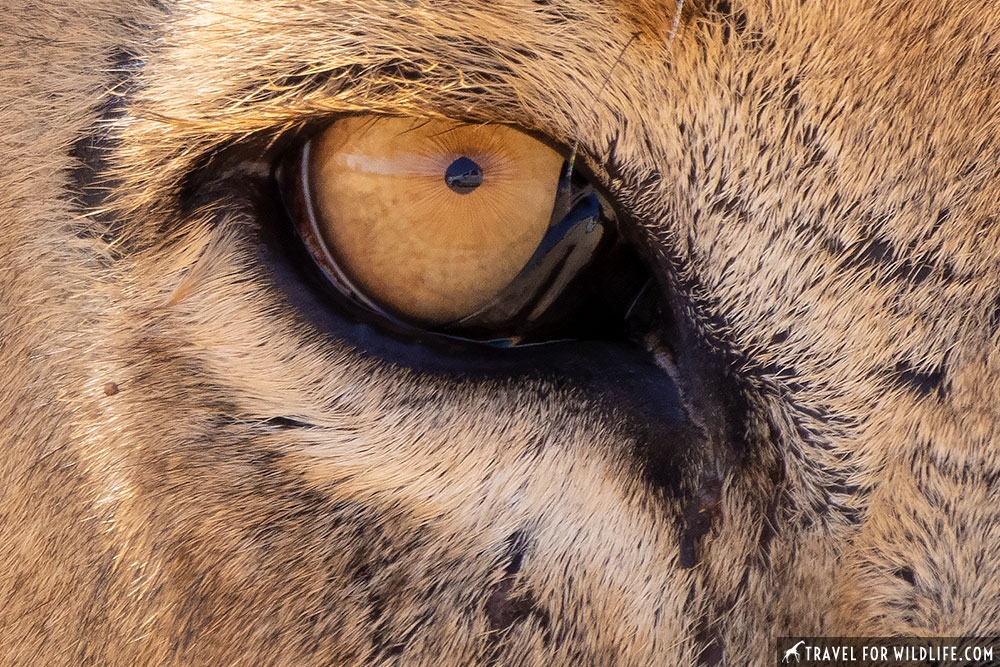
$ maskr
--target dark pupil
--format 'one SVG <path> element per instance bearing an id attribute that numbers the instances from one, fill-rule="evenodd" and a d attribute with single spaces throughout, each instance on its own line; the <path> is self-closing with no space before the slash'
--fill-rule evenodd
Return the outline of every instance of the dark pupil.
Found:
<path id="1" fill-rule="evenodd" d="M 468 194 L 483 183 L 483 172 L 480 166 L 470 158 L 464 156 L 455 160 L 446 170 L 445 181 L 449 188 L 460 194 Z"/>

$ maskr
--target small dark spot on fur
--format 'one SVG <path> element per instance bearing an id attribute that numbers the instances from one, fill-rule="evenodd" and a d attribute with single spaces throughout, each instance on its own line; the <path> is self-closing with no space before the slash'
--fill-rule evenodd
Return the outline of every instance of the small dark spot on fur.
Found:
<path id="1" fill-rule="evenodd" d="M 788 79 L 784 82 L 783 91 L 783 100 L 786 107 L 790 110 L 798 110 L 800 99 L 798 89 L 801 82 L 797 76 Z"/>
<path id="2" fill-rule="evenodd" d="M 708 644 L 698 656 L 698 664 L 707 667 L 713 667 L 722 663 L 723 655 L 723 647 L 721 637 L 714 635 L 708 638 Z"/>
<path id="3" fill-rule="evenodd" d="M 498 631 L 506 629 L 518 621 L 527 617 L 530 613 L 532 605 L 530 598 L 525 597 L 515 598 L 510 598 L 510 592 L 513 586 L 514 577 L 508 576 L 503 579 L 492 592 L 486 603 L 486 614 L 492 629 Z"/>
<path id="4" fill-rule="evenodd" d="M 288 417 L 280 416 L 274 416 L 263 421 L 263 424 L 281 429 L 309 428 L 312 424 Z"/>
<path id="5" fill-rule="evenodd" d="M 722 25 L 722 39 L 724 44 L 729 44 L 734 37 L 744 37 L 747 31 L 748 19 L 746 12 L 739 10 L 734 11 L 732 3 L 727 0 L 722 0 L 710 4 L 705 8 L 715 13 L 724 19 Z M 759 41 L 759 36 L 755 36 L 754 39 L 749 40 L 750 45 L 753 46 Z"/>
<path id="6" fill-rule="evenodd" d="M 842 241 L 834 237 L 824 235 L 820 237 L 820 244 L 827 252 L 835 256 L 839 256 L 844 253 L 845 247 Z"/>
<path id="7" fill-rule="evenodd" d="M 522 565 L 526 549 L 525 538 L 522 533 L 516 532 L 509 538 L 510 550 L 508 563 L 504 570 L 504 576 L 493 590 L 486 602 L 485 611 L 491 629 L 498 632 L 508 629 L 516 623 L 524 621 L 531 617 L 535 618 L 544 629 L 549 626 L 549 617 L 547 612 L 538 608 L 534 598 L 529 592 L 512 597 L 511 593 L 518 573 Z"/>
<path id="8" fill-rule="evenodd" d="M 927 372 L 917 370 L 910 361 L 905 360 L 897 363 L 892 374 L 893 381 L 898 386 L 908 389 L 921 397 L 925 397 L 934 392 L 938 398 L 943 398 L 945 394 L 944 383 L 946 379 L 946 370 L 943 364 Z"/>
<path id="9" fill-rule="evenodd" d="M 741 36 L 746 33 L 748 22 L 747 14 L 741 10 L 732 14 L 732 23 L 734 34 Z"/>
<path id="10" fill-rule="evenodd" d="M 848 260 L 841 265 L 842 270 L 864 265 L 875 267 L 882 265 L 895 263 L 896 258 L 891 244 L 885 239 L 869 234 L 864 241 Z"/>
<path id="11" fill-rule="evenodd" d="M 293 88 L 304 94 L 320 91 L 332 79 L 344 79 L 359 78 L 364 75 L 365 69 L 360 65 L 355 64 L 327 71 L 315 72 L 308 68 L 278 78 L 273 87 L 265 88 L 255 85 L 246 89 L 245 94 L 252 97 L 255 102 L 261 102 L 278 97 L 285 91 Z"/>
<path id="12" fill-rule="evenodd" d="M 743 212 L 745 205 L 742 199 L 737 197 L 721 196 L 712 203 L 711 208 L 712 212 L 718 214 L 723 214 L 727 216 L 731 216 L 735 214 Z"/>
<path id="13" fill-rule="evenodd" d="M 526 61 L 530 62 L 539 60 L 539 55 L 535 51 L 521 46 L 513 45 L 511 48 L 513 52 L 517 54 Z"/>
<path id="14" fill-rule="evenodd" d="M 915 285 L 924 281 L 936 273 L 945 280 L 951 280 L 952 273 L 948 267 L 939 263 L 933 255 L 918 256 L 913 248 L 909 248 L 901 255 L 889 240 L 878 235 L 879 227 L 878 223 L 873 221 L 866 231 L 864 238 L 848 258 L 840 264 L 839 271 L 847 270 L 863 266 L 881 270 L 877 280 L 883 284 L 889 281 L 904 281 Z"/>
<path id="15" fill-rule="evenodd" d="M 940 209 L 937 215 L 934 225 L 934 231 L 936 231 L 945 223 L 951 218 L 951 209 L 947 207 Z"/>
<path id="16" fill-rule="evenodd" d="M 988 325 L 990 334 L 995 335 L 1000 329 L 1000 298 L 998 298 L 993 301 L 992 308 L 990 312 Z"/>
<path id="17" fill-rule="evenodd" d="M 808 152 L 807 167 L 815 166 L 821 163 L 826 157 L 826 152 L 819 143 L 819 130 L 817 126 L 812 124 L 804 124 L 802 132 L 802 143 Z"/>
<path id="18" fill-rule="evenodd" d="M 662 172 L 657 169 L 653 169 L 648 172 L 646 176 L 641 179 L 637 184 L 637 188 L 641 191 L 646 191 L 657 188 L 662 181 Z"/>
<path id="19" fill-rule="evenodd" d="M 911 585 L 915 585 L 915 579 L 913 570 L 909 567 L 904 566 L 892 572 L 893 575 L 901 579 Z"/>
<path id="20" fill-rule="evenodd" d="M 106 382 L 103 387 L 103 391 L 105 395 L 110 397 L 119 393 L 119 387 L 117 383 L 113 382 Z"/>

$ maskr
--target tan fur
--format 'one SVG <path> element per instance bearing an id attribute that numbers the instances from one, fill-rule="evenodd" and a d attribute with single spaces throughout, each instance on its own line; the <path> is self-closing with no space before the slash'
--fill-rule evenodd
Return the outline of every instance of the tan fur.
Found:
<path id="1" fill-rule="evenodd" d="M 464 2 L 187 0 L 165 3 L 48 0 L 7 6 L 0 41 L 0 214 L 0 369 L 0 665 L 281 664 L 770 665 L 778 635 L 1000 634 L 1000 226 L 996 212 L 1000 194 L 1000 11 L 990 2 L 740 0 L 685 2 L 676 37 L 668 43 L 677 2 L 576 0 Z M 441 374 L 360 351 L 314 326 L 282 295 L 255 251 L 259 215 L 241 183 L 268 168 L 266 145 L 311 121 L 359 111 L 510 123 L 572 146 L 613 198 L 693 347 L 673 350 L 688 413 L 705 433 L 704 446 L 681 456 L 676 489 L 661 489 L 646 478 L 636 449 L 646 417 L 581 380 L 538 372 L 478 377 Z M 669 434 L 656 447 L 680 447 Z"/>

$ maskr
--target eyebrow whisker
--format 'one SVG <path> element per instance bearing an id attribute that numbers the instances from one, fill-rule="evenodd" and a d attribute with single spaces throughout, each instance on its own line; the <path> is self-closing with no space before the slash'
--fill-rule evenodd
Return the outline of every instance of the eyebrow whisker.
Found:
<path id="1" fill-rule="evenodd" d="M 615 69 L 621 62 L 627 50 L 631 45 L 639 36 L 639 32 L 635 32 L 631 36 L 622 49 L 609 70 L 593 100 L 593 107 L 595 108 L 610 81 L 612 75 Z M 580 142 L 578 135 L 574 140 L 569 158 L 567 160 L 566 170 L 563 176 L 563 180 L 568 184 L 572 176 L 574 165 Z"/>

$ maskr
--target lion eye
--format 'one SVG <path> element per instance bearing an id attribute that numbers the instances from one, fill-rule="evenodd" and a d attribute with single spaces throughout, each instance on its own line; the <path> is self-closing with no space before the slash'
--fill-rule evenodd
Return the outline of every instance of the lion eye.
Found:
<path id="1" fill-rule="evenodd" d="M 586 181 L 563 178 L 563 156 L 542 142 L 508 126 L 375 116 L 352 116 L 339 119 L 303 146 L 291 164 L 282 166 L 282 188 L 293 225 L 314 263 L 340 294 L 369 313 L 397 326 L 462 338 L 516 345 L 545 323 L 547 313 L 574 290 L 567 290 L 603 249 L 616 244 L 614 220 L 607 205 Z"/>

